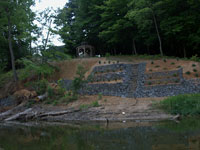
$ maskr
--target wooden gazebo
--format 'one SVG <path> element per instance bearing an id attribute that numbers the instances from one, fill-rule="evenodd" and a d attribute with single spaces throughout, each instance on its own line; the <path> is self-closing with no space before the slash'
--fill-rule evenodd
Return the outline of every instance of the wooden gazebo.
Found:
<path id="1" fill-rule="evenodd" d="M 85 42 L 82 42 L 84 43 L 80 43 L 82 44 L 76 48 L 76 51 L 77 57 L 93 57 L 95 55 L 95 51 L 94 47 Z"/>

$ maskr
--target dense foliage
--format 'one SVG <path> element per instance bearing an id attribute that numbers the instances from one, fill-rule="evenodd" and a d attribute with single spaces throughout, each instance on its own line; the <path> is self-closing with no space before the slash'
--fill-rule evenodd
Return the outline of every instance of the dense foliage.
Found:
<path id="1" fill-rule="evenodd" d="M 59 33 L 64 41 L 66 47 L 71 53 L 75 54 L 75 48 L 82 42 L 87 42 L 96 47 L 97 53 L 104 54 L 108 52 L 112 54 L 157 54 L 183 57 L 188 56 L 189 57 L 196 54 L 200 54 L 199 48 L 200 46 L 200 12 L 199 14 L 200 6 L 200 0 L 122 0 L 69 0 L 69 1 L 64 8 L 58 11 L 59 13 L 55 22 L 59 28 Z"/>
<path id="2" fill-rule="evenodd" d="M 199 115 L 200 113 L 200 94 L 193 94 L 191 95 L 182 95 L 171 97 L 168 98 L 161 102 L 160 103 L 160 107 L 169 112 L 172 114 L 189 115 Z"/>
<path id="3" fill-rule="evenodd" d="M 34 0 L 20 0 L 16 1 L 16 0 L 12 1 L 10 0 L 6 1 L 4 0 L 0 0 L 0 53 L 0 68 L 8 69 L 11 68 L 11 60 L 10 62 L 11 56 L 9 50 L 9 29 L 10 31 L 11 37 L 10 39 L 12 46 L 15 59 L 14 61 L 25 56 L 34 54 L 33 53 L 32 45 L 32 42 L 36 40 L 36 37 L 32 35 L 36 32 L 37 32 L 37 27 L 32 23 L 35 19 L 35 13 L 33 13 L 30 7 L 34 5 Z"/>

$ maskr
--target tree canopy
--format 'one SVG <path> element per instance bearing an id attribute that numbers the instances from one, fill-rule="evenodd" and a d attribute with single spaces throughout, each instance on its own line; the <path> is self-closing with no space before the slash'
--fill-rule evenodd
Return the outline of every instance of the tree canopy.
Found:
<path id="1" fill-rule="evenodd" d="M 88 42 L 96 47 L 98 53 L 103 54 L 107 52 L 114 54 L 130 54 L 134 53 L 145 54 L 143 53 L 152 54 L 171 55 L 180 57 L 187 56 L 191 56 L 196 54 L 200 54 L 199 48 L 200 44 L 200 17 L 199 13 L 200 7 L 200 0 L 187 0 L 183 1 L 179 0 L 105 0 L 69 0 L 65 7 L 59 11 L 58 15 L 55 22 L 60 28 L 58 32 L 61 36 L 67 48 L 70 52 L 75 53 L 75 48 L 82 42 Z"/>

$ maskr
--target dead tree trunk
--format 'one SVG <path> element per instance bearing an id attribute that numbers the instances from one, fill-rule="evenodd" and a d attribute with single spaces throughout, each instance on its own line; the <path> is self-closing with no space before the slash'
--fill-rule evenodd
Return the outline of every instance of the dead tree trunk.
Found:
<path id="1" fill-rule="evenodd" d="M 45 39 L 44 51 L 46 50 L 47 45 L 49 38 L 51 26 L 52 20 L 51 19 L 49 25 L 48 29 L 49 27 L 48 31 L 46 41 Z"/>
<path id="2" fill-rule="evenodd" d="M 156 17 L 153 11 L 152 12 L 153 18 L 156 30 L 156 32 L 158 37 L 160 48 L 160 52 L 161 56 L 163 56 L 162 43 L 161 37 L 160 34 L 158 27 L 158 26 L 157 22 Z"/>
<path id="3" fill-rule="evenodd" d="M 137 51 L 135 41 L 133 38 L 133 50 L 135 55 L 137 55 Z"/>
<path id="4" fill-rule="evenodd" d="M 12 28 L 10 16 L 9 10 L 7 10 L 7 14 L 8 24 L 8 35 L 9 49 L 11 57 L 11 61 L 13 73 L 15 83 L 17 80 L 18 82 L 18 78 L 15 66 L 15 59 L 13 51 L 12 42 L 12 33 L 11 32 Z"/>

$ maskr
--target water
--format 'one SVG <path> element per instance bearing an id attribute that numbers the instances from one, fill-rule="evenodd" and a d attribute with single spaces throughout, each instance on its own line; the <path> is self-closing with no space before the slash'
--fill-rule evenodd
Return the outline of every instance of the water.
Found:
<path id="1" fill-rule="evenodd" d="M 106 124 L 102 123 L 85 123 L 79 124 L 75 123 L 67 124 L 48 124 L 44 123 L 38 124 L 28 124 L 28 126 L 23 124 L 0 124 L 0 150 L 200 150 L 200 122 L 198 118 L 191 118 L 189 119 L 185 119 L 179 123 L 171 122 L 172 121 L 165 122 L 153 123 L 143 122 L 135 123 L 131 122 L 121 123 L 111 123 L 107 126 Z"/>

